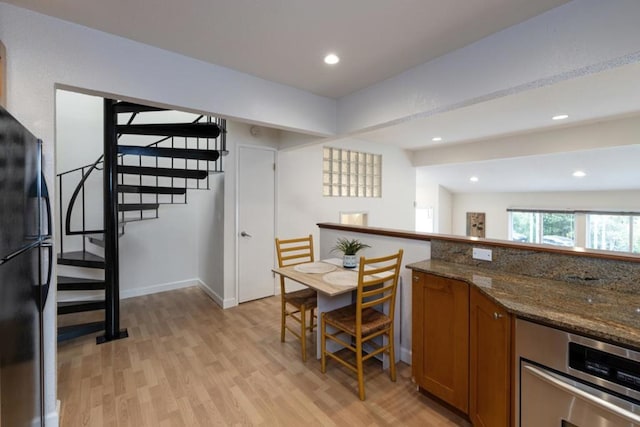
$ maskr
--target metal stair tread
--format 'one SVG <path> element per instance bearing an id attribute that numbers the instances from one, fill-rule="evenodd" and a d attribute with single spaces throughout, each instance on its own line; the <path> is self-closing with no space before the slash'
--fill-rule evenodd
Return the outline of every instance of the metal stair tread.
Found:
<path id="1" fill-rule="evenodd" d="M 58 342 L 61 342 L 92 333 L 98 332 L 104 330 L 105 321 L 99 321 L 97 322 L 92 322 L 86 323 L 61 326 L 57 328 L 57 338 Z"/>
<path id="2" fill-rule="evenodd" d="M 130 185 L 126 185 L 118 184 L 117 191 L 121 193 L 150 194 L 168 194 L 181 195 L 186 194 L 187 189 L 182 187 L 166 187 L 146 186 Z"/>
<path id="3" fill-rule="evenodd" d="M 155 123 L 151 124 L 126 124 L 116 125 L 116 131 L 120 134 L 124 134 L 166 136 L 202 138 L 217 138 L 220 134 L 220 127 L 214 123 Z"/>
<path id="4" fill-rule="evenodd" d="M 146 210 L 153 210 L 159 207 L 159 203 L 124 203 L 122 204 L 118 204 L 118 211 L 121 212 L 137 211 Z"/>
<path id="5" fill-rule="evenodd" d="M 114 104 L 114 109 L 119 113 L 133 113 L 148 112 L 163 111 L 167 111 L 167 109 L 163 108 L 144 105 L 123 101 L 121 101 Z"/>
<path id="6" fill-rule="evenodd" d="M 79 300 L 77 301 L 59 301 L 57 304 L 57 312 L 59 315 L 66 314 L 77 313 L 89 311 L 101 310 L 105 308 L 105 300 Z"/>
<path id="7" fill-rule="evenodd" d="M 101 257 L 92 253 L 84 251 L 75 251 L 71 252 L 66 252 L 58 254 L 57 261 L 58 264 L 86 267 L 97 268 L 104 268 L 105 264 L 105 260 Z"/>
<path id="8" fill-rule="evenodd" d="M 215 161 L 220 157 L 220 153 L 216 150 L 195 149 L 183 148 L 160 147 L 152 146 L 118 145 L 117 149 L 119 154 L 136 155 L 159 157 L 200 160 Z"/>
<path id="9" fill-rule="evenodd" d="M 64 276 L 57 276 L 57 281 L 58 291 L 68 291 L 91 290 L 101 290 L 105 289 L 105 284 L 104 280 L 93 279 Z"/>
<path id="10" fill-rule="evenodd" d="M 208 171 L 204 170 L 186 169 L 162 168 L 139 166 L 128 166 L 124 165 L 122 166 L 118 166 L 118 173 L 141 175 L 160 176 L 182 178 L 203 179 L 207 177 Z"/>

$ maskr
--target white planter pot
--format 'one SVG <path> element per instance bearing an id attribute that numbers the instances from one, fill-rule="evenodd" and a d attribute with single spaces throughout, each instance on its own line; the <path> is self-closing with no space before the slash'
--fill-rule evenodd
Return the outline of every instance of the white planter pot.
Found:
<path id="1" fill-rule="evenodd" d="M 343 255 L 343 267 L 346 268 L 355 268 L 357 264 L 357 256 L 355 255 L 345 255 L 347 254 Z"/>

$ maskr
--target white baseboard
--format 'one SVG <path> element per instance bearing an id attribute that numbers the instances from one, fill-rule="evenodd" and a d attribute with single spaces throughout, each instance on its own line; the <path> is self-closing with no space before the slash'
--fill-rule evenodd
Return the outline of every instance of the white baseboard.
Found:
<path id="1" fill-rule="evenodd" d="M 217 304 L 224 309 L 235 307 L 237 304 L 235 298 L 230 298 L 224 299 L 198 278 L 155 285 L 139 288 L 121 290 L 120 294 L 121 299 L 125 299 L 135 297 L 174 290 L 196 286 L 200 288 Z M 104 291 L 82 291 L 72 292 L 68 291 L 60 300 L 68 301 L 89 300 L 98 300 L 104 298 Z"/>
<path id="2" fill-rule="evenodd" d="M 235 307 L 237 304 L 234 298 L 230 298 L 224 299 L 209 287 L 205 283 L 198 279 L 197 281 L 200 288 L 219 306 L 224 309 Z"/>
<path id="3" fill-rule="evenodd" d="M 401 347 L 400 352 L 400 360 L 408 364 L 409 365 L 411 365 L 412 355 L 411 349 L 407 349 L 403 347 Z"/>
<path id="4" fill-rule="evenodd" d="M 141 288 L 127 289 L 120 292 L 121 299 L 125 299 L 140 296 L 163 292 L 168 291 L 190 287 L 197 286 L 199 285 L 199 279 L 189 279 L 187 280 L 167 283 L 149 286 Z"/>
<path id="5" fill-rule="evenodd" d="M 51 411 L 44 416 L 44 425 L 47 427 L 59 427 L 59 418 L 61 401 L 57 399 L 56 405 L 56 409 L 53 411 Z M 34 427 L 41 425 L 38 419 L 37 423 L 33 423 Z"/>
<path id="6" fill-rule="evenodd" d="M 235 298 L 227 298 L 229 299 L 225 299 L 222 308 L 225 309 L 236 307 L 238 304 Z"/>

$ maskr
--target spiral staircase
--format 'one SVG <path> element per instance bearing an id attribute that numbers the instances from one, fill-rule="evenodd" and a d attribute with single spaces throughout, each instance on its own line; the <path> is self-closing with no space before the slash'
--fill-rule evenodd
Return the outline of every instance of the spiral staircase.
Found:
<path id="1" fill-rule="evenodd" d="M 58 342 L 103 331 L 97 338 L 98 343 L 126 337 L 127 329 L 120 329 L 120 308 L 118 242 L 130 223 L 158 218 L 162 205 L 187 203 L 189 191 L 209 189 L 209 174 L 223 172 L 222 159 L 226 152 L 226 120 L 202 115 L 187 123 L 154 123 L 153 114 L 169 110 L 126 102 L 104 99 L 104 153 L 94 163 L 58 174 L 60 249 L 56 263 L 73 272 L 57 276 L 58 292 L 58 316 L 87 312 L 105 313 L 98 321 L 73 323 L 58 327 Z M 85 293 L 94 294 L 91 298 L 68 297 Z M 144 140 L 159 138 L 153 142 L 144 144 Z"/>

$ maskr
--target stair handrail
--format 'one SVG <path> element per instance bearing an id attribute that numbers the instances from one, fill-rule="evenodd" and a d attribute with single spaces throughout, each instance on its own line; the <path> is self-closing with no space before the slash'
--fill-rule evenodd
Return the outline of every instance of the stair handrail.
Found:
<path id="1" fill-rule="evenodd" d="M 71 231 L 71 217 L 77 197 L 89 176 L 94 170 L 103 170 L 98 166 L 102 161 L 104 155 L 100 155 L 98 159 L 94 163 L 90 164 L 57 174 L 61 186 L 62 184 L 62 176 L 85 169 L 89 166 L 89 170 L 84 174 L 74 190 L 68 204 L 65 220 L 65 231 L 61 234 L 70 235 L 78 235 L 94 233 L 104 233 L 104 229 L 96 230 L 91 230 Z M 145 146 L 146 147 L 152 147 L 172 138 L 172 136 L 167 136 Z M 222 140 L 222 147 L 221 153 L 226 154 L 226 139 L 223 135 Z M 221 124 L 217 124 L 220 128 L 221 132 L 219 133 L 222 135 L 226 134 L 226 126 L 222 128 Z M 193 123 L 198 123 L 205 115 L 201 115 L 191 122 Z M 124 155 L 121 154 L 117 156 L 120 158 Z M 63 190 L 60 187 L 60 192 Z M 62 211 L 62 204 L 60 208 Z"/>
<path id="2" fill-rule="evenodd" d="M 104 233 L 104 230 L 93 230 L 71 231 L 71 216 L 73 211 L 73 207 L 78 196 L 85 183 L 92 171 L 96 169 L 98 164 L 102 161 L 104 155 L 100 155 L 99 157 L 93 164 L 85 166 L 79 169 L 83 169 L 89 166 L 89 169 L 83 176 L 77 185 L 69 201 L 69 202 L 65 219 L 65 234 L 69 235 L 73 235 L 84 234 L 88 232 L 95 233 Z"/>
<path id="3" fill-rule="evenodd" d="M 102 160 L 103 155 L 101 155 L 96 162 L 92 163 L 63 172 L 57 174 L 56 176 L 59 177 L 75 172 L 79 171 L 88 167 L 92 166 L 97 163 L 102 163 L 101 158 Z M 145 146 L 143 147 L 152 147 L 157 145 L 173 137 L 171 136 L 167 136 Z M 222 145 L 222 149 L 217 151 L 220 151 L 223 156 L 229 153 L 226 149 L 226 143 Z M 191 123 L 198 123 L 205 115 L 201 115 Z M 218 125 L 221 129 L 221 136 L 227 132 L 225 128 L 219 125 Z M 96 167 L 97 170 L 102 170 L 100 167 Z M 118 157 L 122 157 L 123 155 L 119 153 Z"/>

